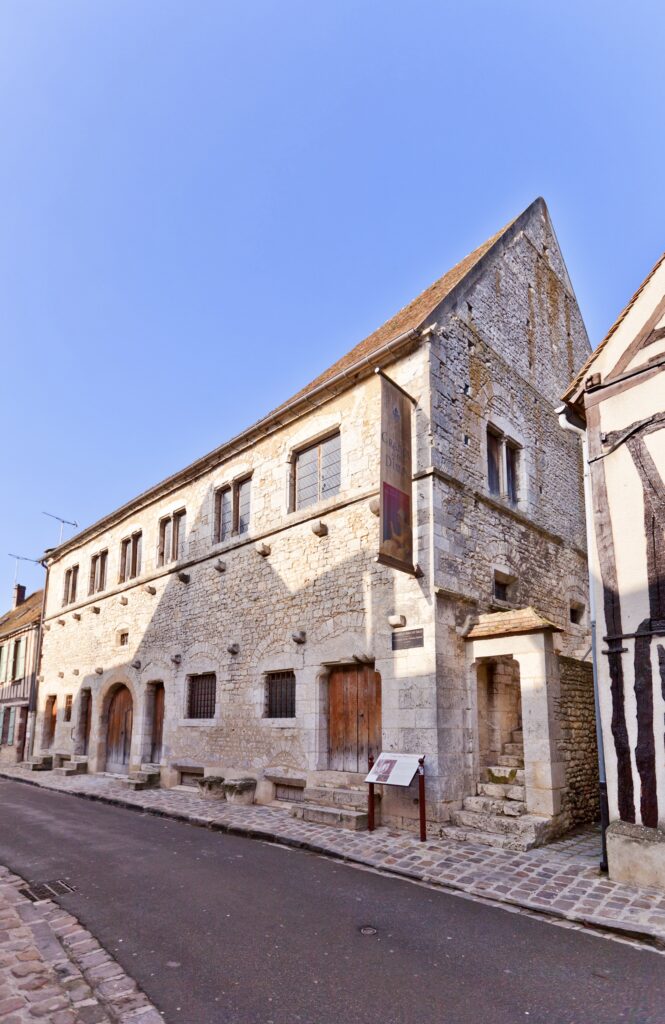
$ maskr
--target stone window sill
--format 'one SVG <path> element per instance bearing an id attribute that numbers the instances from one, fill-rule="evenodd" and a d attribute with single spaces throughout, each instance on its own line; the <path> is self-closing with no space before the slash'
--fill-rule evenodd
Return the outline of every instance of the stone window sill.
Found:
<path id="1" fill-rule="evenodd" d="M 193 719 L 187 718 L 181 718 L 178 722 L 178 727 L 210 727 L 218 725 L 222 722 L 218 716 L 214 718 L 197 718 Z"/>

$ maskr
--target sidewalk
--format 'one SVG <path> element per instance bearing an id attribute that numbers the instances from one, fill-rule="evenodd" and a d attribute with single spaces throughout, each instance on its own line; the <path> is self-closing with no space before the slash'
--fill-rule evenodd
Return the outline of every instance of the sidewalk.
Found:
<path id="1" fill-rule="evenodd" d="M 117 963 L 72 916 L 48 899 L 33 902 L 20 892 L 25 882 L 0 865 L 0 1023 L 5 1024 L 96 1024 L 163 1024 L 163 1018 Z"/>
<path id="2" fill-rule="evenodd" d="M 58 777 L 49 772 L 34 773 L 18 767 L 0 772 L 0 777 L 23 781 L 41 787 L 180 820 L 237 835 L 268 840 L 357 863 L 386 872 L 600 929 L 620 933 L 665 951 L 665 894 L 653 888 L 639 888 L 610 881 L 598 869 L 600 842 L 598 829 L 589 828 L 541 848 L 523 852 L 500 850 L 468 842 L 432 838 L 421 844 L 414 835 L 381 827 L 373 833 L 349 831 L 297 821 L 280 807 L 246 806 L 204 801 L 196 791 L 149 789 L 135 794 L 114 778 L 103 776 Z"/>

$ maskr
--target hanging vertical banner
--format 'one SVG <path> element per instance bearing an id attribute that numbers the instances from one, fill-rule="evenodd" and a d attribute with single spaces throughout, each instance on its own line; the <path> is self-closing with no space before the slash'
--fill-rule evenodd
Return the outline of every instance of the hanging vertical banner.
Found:
<path id="1" fill-rule="evenodd" d="M 380 373 L 381 391 L 380 541 L 378 562 L 410 573 L 414 573 L 413 556 L 411 420 L 412 399 L 388 378 Z"/>

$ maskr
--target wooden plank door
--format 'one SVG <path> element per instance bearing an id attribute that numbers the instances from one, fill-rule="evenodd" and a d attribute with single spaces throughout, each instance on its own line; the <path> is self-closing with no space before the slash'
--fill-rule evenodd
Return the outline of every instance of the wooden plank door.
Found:
<path id="1" fill-rule="evenodd" d="M 89 690 L 85 695 L 85 708 L 83 754 L 88 756 L 89 752 L 92 716 L 92 696 Z"/>
<path id="2" fill-rule="evenodd" d="M 53 743 L 55 734 L 57 714 L 57 703 L 55 695 L 47 699 L 45 710 L 44 749 L 50 749 Z"/>
<path id="3" fill-rule="evenodd" d="M 133 708 L 131 695 L 127 687 L 123 686 L 116 691 L 111 700 L 109 711 L 107 735 L 107 748 L 106 771 L 125 775 L 128 771 L 131 745 L 133 714 Z"/>
<path id="4" fill-rule="evenodd" d="M 367 769 L 369 753 L 376 757 L 381 750 L 381 688 L 380 677 L 371 666 L 350 665 L 333 668 L 329 678 L 329 770 L 365 773 Z"/>
<path id="5" fill-rule="evenodd" d="M 152 730 L 151 747 L 151 754 L 150 759 L 152 764 L 159 764 L 162 756 L 162 744 L 165 690 L 162 682 L 155 685 L 154 694 Z"/>

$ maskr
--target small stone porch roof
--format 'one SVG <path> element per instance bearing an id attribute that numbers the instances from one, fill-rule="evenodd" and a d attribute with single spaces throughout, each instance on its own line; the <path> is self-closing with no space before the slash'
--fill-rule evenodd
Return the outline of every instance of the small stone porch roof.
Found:
<path id="1" fill-rule="evenodd" d="M 468 628 L 465 634 L 465 640 L 470 641 L 539 632 L 563 632 L 562 628 L 540 615 L 534 608 L 529 606 L 525 608 L 479 615 Z"/>

